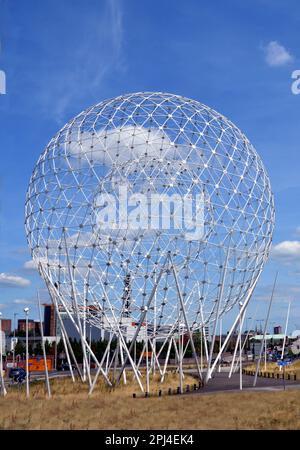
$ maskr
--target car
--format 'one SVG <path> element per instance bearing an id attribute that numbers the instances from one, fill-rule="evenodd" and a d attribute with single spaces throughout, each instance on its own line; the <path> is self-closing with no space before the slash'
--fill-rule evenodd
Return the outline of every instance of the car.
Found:
<path id="1" fill-rule="evenodd" d="M 69 364 L 67 363 L 62 363 L 61 365 L 57 367 L 57 370 L 60 371 L 69 371 L 70 369 Z M 71 364 L 73 370 L 77 369 L 76 368 L 76 366 L 72 364 L 72 366 Z"/>
<path id="2" fill-rule="evenodd" d="M 9 372 L 9 378 L 12 378 L 13 380 L 13 381 L 21 383 L 22 382 L 26 379 L 26 372 L 23 368 L 19 367 L 20 368 L 11 368 Z"/>

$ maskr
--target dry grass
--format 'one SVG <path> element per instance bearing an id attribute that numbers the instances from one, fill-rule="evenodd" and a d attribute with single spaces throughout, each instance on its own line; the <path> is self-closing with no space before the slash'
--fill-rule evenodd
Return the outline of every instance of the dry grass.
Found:
<path id="1" fill-rule="evenodd" d="M 295 390 L 282 392 L 252 392 L 217 394 L 210 395 L 168 396 L 145 399 L 141 398 L 133 399 L 131 395 L 134 391 L 138 392 L 135 386 L 124 386 L 109 392 L 101 381 L 98 385 L 93 397 L 87 398 L 87 386 L 78 383 L 74 386 L 69 379 L 61 379 L 51 381 L 53 399 L 45 399 L 43 383 L 31 387 L 31 398 L 26 400 L 24 392 L 10 391 L 6 398 L 0 398 L 0 429 L 185 429 L 300 429 L 300 391 Z M 164 390 L 169 386 L 176 387 L 178 383 L 177 378 L 173 375 L 169 375 Z M 157 390 L 160 386 L 157 380 L 152 381 L 153 389 Z M 186 377 L 185 384 L 193 384 L 194 380 L 190 377 Z"/>
<path id="2" fill-rule="evenodd" d="M 285 367 L 285 373 L 288 374 L 294 375 L 295 374 L 297 375 L 297 379 L 299 379 L 300 375 L 300 361 L 297 361 L 292 364 Z M 283 373 L 283 372 L 277 364 L 276 362 L 268 362 L 266 366 L 266 372 L 275 373 Z M 256 369 L 256 365 L 252 364 L 251 365 L 247 365 L 247 370 L 250 370 L 255 371 Z M 265 368 L 264 361 L 261 361 L 260 368 L 260 372 L 265 372 Z"/>

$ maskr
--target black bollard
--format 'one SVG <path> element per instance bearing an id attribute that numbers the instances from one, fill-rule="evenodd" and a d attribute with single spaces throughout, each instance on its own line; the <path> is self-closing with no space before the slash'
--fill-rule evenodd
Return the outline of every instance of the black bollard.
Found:
<path id="1" fill-rule="evenodd" d="M 136 398 L 136 395 L 137 394 L 133 393 L 133 398 Z"/>

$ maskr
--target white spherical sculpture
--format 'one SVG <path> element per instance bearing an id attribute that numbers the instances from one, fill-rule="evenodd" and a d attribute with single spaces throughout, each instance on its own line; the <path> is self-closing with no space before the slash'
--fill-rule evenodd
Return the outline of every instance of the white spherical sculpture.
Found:
<path id="1" fill-rule="evenodd" d="M 175 266 L 189 324 L 193 330 L 215 318 L 218 297 L 220 314 L 227 312 L 238 302 L 244 300 L 256 281 L 268 256 L 274 224 L 274 203 L 269 179 L 259 156 L 244 134 L 225 117 L 199 102 L 175 95 L 163 93 L 135 93 L 104 101 L 84 111 L 64 126 L 50 142 L 35 166 L 27 192 L 25 227 L 33 259 L 39 263 L 57 288 L 64 303 L 72 311 L 74 307 L 74 294 L 82 312 L 85 306 L 94 305 L 88 318 L 95 326 L 110 328 L 114 316 L 119 320 L 123 317 L 130 317 L 133 322 L 138 320 L 162 268 L 163 273 L 147 314 L 148 324 L 159 336 L 178 320 L 178 295 L 169 261 Z"/>

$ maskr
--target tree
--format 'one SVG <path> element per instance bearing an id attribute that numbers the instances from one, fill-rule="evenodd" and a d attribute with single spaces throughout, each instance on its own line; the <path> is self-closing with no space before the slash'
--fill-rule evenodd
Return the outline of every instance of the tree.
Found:
<path id="1" fill-rule="evenodd" d="M 20 341 L 18 341 L 15 347 L 15 355 L 23 355 L 21 354 L 25 353 L 25 345 Z"/>
<path id="2" fill-rule="evenodd" d="M 52 354 L 52 343 L 51 345 L 47 339 L 45 342 L 45 348 L 46 354 Z"/>
<path id="3" fill-rule="evenodd" d="M 41 355 L 43 354 L 42 347 L 41 343 L 40 342 L 36 342 L 38 343 L 35 345 L 35 352 L 37 355 Z"/>

